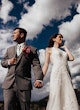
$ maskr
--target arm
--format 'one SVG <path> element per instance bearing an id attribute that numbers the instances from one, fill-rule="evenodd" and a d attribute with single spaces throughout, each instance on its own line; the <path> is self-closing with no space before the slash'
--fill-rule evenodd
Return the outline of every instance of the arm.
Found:
<path id="1" fill-rule="evenodd" d="M 1 62 L 2 67 L 7 68 L 10 66 L 15 64 L 16 62 L 16 58 L 14 58 L 14 57 L 9 59 L 9 54 L 11 54 L 7 51 L 9 50 L 8 48 Z"/>
<path id="2" fill-rule="evenodd" d="M 37 49 L 35 49 L 34 54 L 33 52 L 34 56 L 32 63 L 35 76 L 35 79 L 38 80 L 43 80 L 43 75 L 42 68 L 41 67 L 39 58 L 37 53 Z"/>
<path id="3" fill-rule="evenodd" d="M 69 49 L 65 46 L 63 46 L 63 47 L 66 52 L 68 56 L 68 60 L 71 61 L 75 60 L 74 59 L 74 57 L 71 53 Z"/>
<path id="4" fill-rule="evenodd" d="M 7 50 L 3 58 L 2 59 L 1 63 L 2 67 L 7 68 L 8 68 L 8 58 L 9 60 L 8 55 L 8 50 Z"/>
<path id="5" fill-rule="evenodd" d="M 49 64 L 50 60 L 50 53 L 48 48 L 46 48 L 45 61 L 45 62 L 42 69 L 44 75 L 45 75 L 48 69 Z"/>
<path id="6" fill-rule="evenodd" d="M 38 50 L 35 50 L 34 54 L 33 63 L 32 61 L 33 67 L 33 68 L 36 79 L 34 83 L 34 86 L 38 88 L 42 87 L 43 83 L 42 79 L 43 81 L 43 74 L 42 70 L 38 56 L 37 51 Z"/>

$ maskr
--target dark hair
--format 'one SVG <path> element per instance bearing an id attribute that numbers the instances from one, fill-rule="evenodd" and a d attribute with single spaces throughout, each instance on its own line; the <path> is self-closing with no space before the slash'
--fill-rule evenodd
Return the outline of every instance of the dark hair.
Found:
<path id="1" fill-rule="evenodd" d="M 59 35 L 61 35 L 63 37 L 61 34 L 54 34 L 56 35 L 51 35 L 48 45 L 48 47 L 53 47 L 54 43 L 53 38 L 55 38 Z"/>
<path id="2" fill-rule="evenodd" d="M 17 27 L 18 28 L 16 28 L 13 30 L 19 29 L 20 33 L 24 33 L 24 38 L 26 38 L 27 32 L 25 29 Z"/>

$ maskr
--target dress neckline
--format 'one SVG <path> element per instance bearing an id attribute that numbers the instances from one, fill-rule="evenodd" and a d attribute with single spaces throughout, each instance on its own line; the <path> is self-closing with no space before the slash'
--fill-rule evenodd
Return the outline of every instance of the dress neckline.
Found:
<path id="1" fill-rule="evenodd" d="M 52 49 L 54 48 L 55 49 L 59 50 L 63 52 L 64 52 L 66 51 L 62 48 L 58 48 L 53 46 Z"/>

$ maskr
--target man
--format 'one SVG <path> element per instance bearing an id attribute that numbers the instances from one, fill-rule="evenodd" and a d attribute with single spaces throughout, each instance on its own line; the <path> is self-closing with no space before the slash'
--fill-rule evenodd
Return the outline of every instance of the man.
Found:
<path id="1" fill-rule="evenodd" d="M 43 75 L 39 60 L 37 53 L 37 49 L 31 46 L 29 46 L 25 43 L 27 31 L 22 28 L 15 28 L 13 34 L 13 41 L 17 42 L 18 44 L 14 46 L 8 48 L 6 53 L 4 57 L 1 62 L 2 66 L 6 68 L 8 68 L 8 72 L 3 84 L 3 88 L 4 102 L 4 110 L 11 110 L 10 107 L 12 108 L 13 106 L 13 110 L 15 110 L 15 102 L 19 102 L 17 103 L 20 104 L 21 110 L 30 110 L 30 105 L 31 91 L 32 87 L 31 82 L 31 65 L 33 65 L 34 75 L 35 73 L 35 79 L 34 86 L 40 88 L 38 87 L 42 87 L 42 83 Z"/>

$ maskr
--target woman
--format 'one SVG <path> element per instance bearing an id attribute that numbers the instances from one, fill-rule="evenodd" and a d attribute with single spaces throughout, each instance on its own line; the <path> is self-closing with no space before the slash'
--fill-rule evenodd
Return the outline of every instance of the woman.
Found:
<path id="1" fill-rule="evenodd" d="M 49 99 L 46 110 L 78 110 L 78 105 L 74 90 L 73 89 L 70 76 L 69 74 L 68 65 L 68 60 L 71 61 L 75 60 L 74 59 L 73 55 L 71 53 L 66 46 L 62 44 L 63 40 L 63 36 L 61 34 L 57 34 L 53 36 L 50 39 L 49 44 L 49 48 L 46 48 L 46 57 L 45 62 L 42 69 L 43 70 L 43 74 L 45 75 L 47 71 L 50 60 L 53 65 L 51 74 L 50 79 L 50 90 Z"/>

